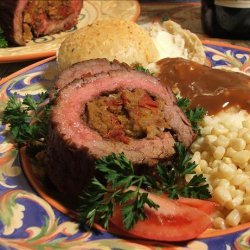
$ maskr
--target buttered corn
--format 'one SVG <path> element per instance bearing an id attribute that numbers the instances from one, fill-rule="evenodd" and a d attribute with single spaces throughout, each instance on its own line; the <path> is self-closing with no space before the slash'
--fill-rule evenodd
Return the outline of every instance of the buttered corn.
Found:
<path id="1" fill-rule="evenodd" d="M 193 143 L 191 149 L 194 154 L 192 160 L 198 164 L 196 169 L 197 173 L 202 173 L 206 175 L 209 184 L 213 199 L 220 205 L 219 210 L 219 215 L 214 217 L 213 226 L 216 228 L 222 229 L 250 221 L 250 115 L 244 111 L 230 111 L 226 112 L 222 112 L 214 116 L 206 116 L 201 125 L 201 137 Z"/>

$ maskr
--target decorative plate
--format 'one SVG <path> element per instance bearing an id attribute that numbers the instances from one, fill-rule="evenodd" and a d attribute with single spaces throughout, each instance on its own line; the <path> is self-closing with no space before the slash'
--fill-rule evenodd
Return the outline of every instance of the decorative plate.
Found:
<path id="1" fill-rule="evenodd" d="M 21 61 L 39 58 L 51 56 L 55 55 L 56 51 L 60 44 L 65 38 L 68 34 L 93 22 L 97 20 L 111 17 L 118 18 L 135 21 L 138 17 L 140 13 L 140 6 L 137 0 L 122 1 L 116 0 L 101 1 L 91 0 L 84 0 L 84 5 L 81 12 L 79 16 L 79 20 L 77 26 L 68 31 L 59 33 L 54 35 L 41 37 L 31 41 L 25 46 L 12 47 L 4 48 L 0 49 L 0 63 L 12 62 Z"/>
<path id="2" fill-rule="evenodd" d="M 7 135 L 7 128 L 0 123 L 0 249 L 117 249 L 166 249 L 177 250 L 192 249 L 205 250 L 209 249 L 216 250 L 227 250 L 236 249 L 241 250 L 250 249 L 250 223 L 245 224 L 225 231 L 219 230 L 207 231 L 198 238 L 192 241 L 179 243 L 167 243 L 127 239 L 119 237 L 102 230 L 97 229 L 89 231 L 85 228 L 79 228 L 77 223 L 72 220 L 73 213 L 68 209 L 51 193 L 49 193 L 43 178 L 44 176 L 41 168 L 34 164 L 28 159 L 23 150 L 19 152 L 13 145 L 10 139 Z M 10 76 L 0 83 L 0 112 L 2 112 L 10 95 L 16 92 L 22 97 L 28 94 L 35 95 L 45 90 L 52 85 L 57 74 L 55 57 L 52 57 L 23 69 Z M 205 47 L 208 63 L 215 67 L 237 68 L 247 73 L 250 73 L 250 51 L 243 48 L 224 44 L 210 43 L 206 43 Z"/>

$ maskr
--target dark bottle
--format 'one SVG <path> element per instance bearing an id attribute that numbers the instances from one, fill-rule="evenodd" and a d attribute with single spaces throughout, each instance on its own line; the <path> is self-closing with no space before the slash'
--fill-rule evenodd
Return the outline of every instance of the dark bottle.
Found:
<path id="1" fill-rule="evenodd" d="M 232 39 L 250 39 L 250 0 L 202 0 L 201 15 L 202 25 L 205 32 L 209 35 L 213 37 L 227 38 Z"/>

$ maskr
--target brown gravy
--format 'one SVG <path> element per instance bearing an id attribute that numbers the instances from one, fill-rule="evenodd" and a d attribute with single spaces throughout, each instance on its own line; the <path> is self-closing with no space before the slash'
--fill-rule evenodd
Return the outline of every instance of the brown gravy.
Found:
<path id="1" fill-rule="evenodd" d="M 229 72 L 211 68 L 191 61 L 180 58 L 165 58 L 156 63 L 160 68 L 159 77 L 164 84 L 170 84 L 173 90 L 177 88 L 180 91 L 181 95 L 190 99 L 192 107 L 201 106 L 207 110 L 209 114 L 214 114 L 222 110 L 233 106 L 237 106 L 250 112 L 250 77 L 239 73 Z"/>

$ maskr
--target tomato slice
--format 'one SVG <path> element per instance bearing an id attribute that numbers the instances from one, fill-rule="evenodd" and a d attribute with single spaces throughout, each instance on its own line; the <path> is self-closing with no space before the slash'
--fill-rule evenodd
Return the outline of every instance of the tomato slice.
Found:
<path id="1" fill-rule="evenodd" d="M 112 218 L 111 219 L 111 223 L 121 231 L 119 232 L 127 232 L 127 235 L 140 238 L 161 241 L 180 241 L 189 240 L 195 238 L 200 234 L 206 230 L 211 224 L 211 220 L 209 216 L 204 212 L 194 207 L 188 206 L 179 202 L 163 197 L 151 193 L 147 196 L 160 206 L 157 210 L 145 206 L 145 211 L 147 218 L 143 221 L 138 221 L 131 230 L 127 231 L 124 228 L 122 220 L 122 210 L 120 206 L 116 207 Z"/>
<path id="2" fill-rule="evenodd" d="M 209 215 L 213 213 L 218 205 L 217 203 L 210 201 L 206 200 L 202 200 L 193 198 L 186 198 L 182 197 L 177 200 L 176 201 L 176 202 L 192 207 L 196 208 L 204 212 Z"/>

